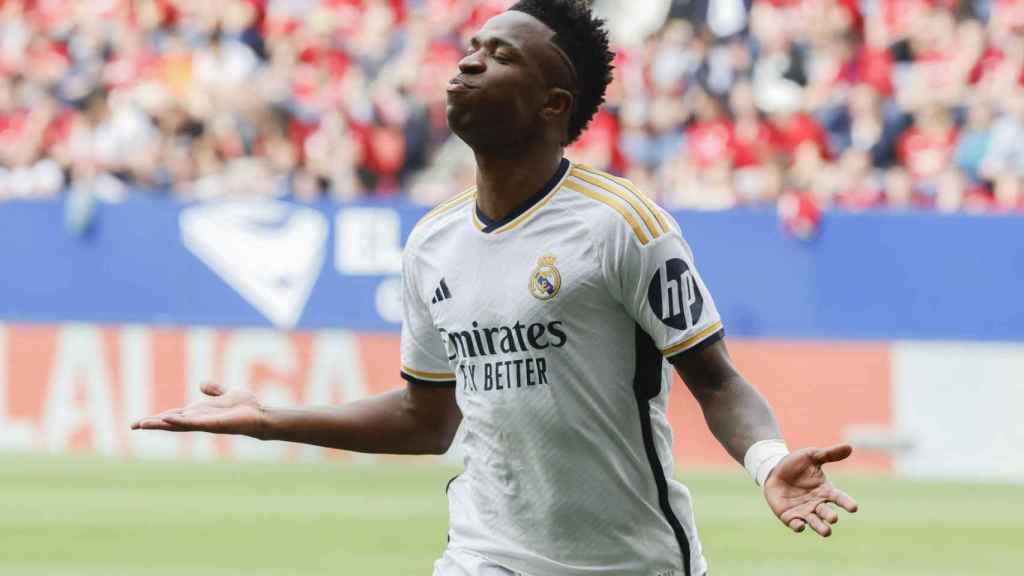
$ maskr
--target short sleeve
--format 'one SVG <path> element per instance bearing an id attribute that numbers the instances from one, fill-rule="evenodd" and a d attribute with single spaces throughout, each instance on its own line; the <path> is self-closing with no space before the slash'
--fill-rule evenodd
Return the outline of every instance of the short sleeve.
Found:
<path id="1" fill-rule="evenodd" d="M 656 238 L 640 238 L 627 227 L 619 226 L 611 235 L 604 251 L 604 265 L 611 292 L 617 296 L 638 325 L 647 333 L 666 357 L 671 357 L 711 343 L 724 336 L 723 326 L 713 299 L 695 265 L 691 249 L 677 228 L 671 227 L 669 231 Z"/>
<path id="2" fill-rule="evenodd" d="M 453 386 L 456 378 L 451 369 L 448 358 L 440 333 L 436 330 L 429 309 L 423 300 L 419 291 L 412 251 L 407 248 L 403 257 L 402 292 L 403 318 L 401 337 L 401 374 L 404 379 L 413 384 L 437 386 Z"/>

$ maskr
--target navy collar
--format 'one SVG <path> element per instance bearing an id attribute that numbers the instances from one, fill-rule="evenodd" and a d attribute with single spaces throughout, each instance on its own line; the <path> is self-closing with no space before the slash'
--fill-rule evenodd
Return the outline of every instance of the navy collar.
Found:
<path id="1" fill-rule="evenodd" d="M 571 164 L 568 159 L 563 158 L 560 163 L 559 167 L 554 174 L 538 193 L 530 198 L 517 208 L 500 220 L 492 220 L 480 211 L 478 204 L 475 208 L 477 220 L 483 225 L 482 231 L 486 233 L 490 233 L 506 225 L 522 215 L 543 200 L 554 191 L 557 186 L 562 180 L 569 169 Z"/>

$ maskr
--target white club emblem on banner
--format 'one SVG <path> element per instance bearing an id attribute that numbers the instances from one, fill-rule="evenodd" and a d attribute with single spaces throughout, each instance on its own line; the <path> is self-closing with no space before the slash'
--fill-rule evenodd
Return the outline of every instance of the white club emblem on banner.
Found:
<path id="1" fill-rule="evenodd" d="M 299 320 L 323 265 L 328 231 L 327 219 L 318 211 L 281 202 L 231 202 L 191 207 L 183 211 L 180 218 L 181 235 L 185 246 L 277 327 L 285 329 L 294 328 Z"/>

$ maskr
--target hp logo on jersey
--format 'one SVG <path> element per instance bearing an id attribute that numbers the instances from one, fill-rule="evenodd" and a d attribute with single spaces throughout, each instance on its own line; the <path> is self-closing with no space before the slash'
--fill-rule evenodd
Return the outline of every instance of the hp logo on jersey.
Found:
<path id="1" fill-rule="evenodd" d="M 664 324 L 679 330 L 686 330 L 696 325 L 700 320 L 704 301 L 693 273 L 687 263 L 681 259 L 670 259 L 654 274 L 648 289 L 648 302 L 653 312 Z"/>

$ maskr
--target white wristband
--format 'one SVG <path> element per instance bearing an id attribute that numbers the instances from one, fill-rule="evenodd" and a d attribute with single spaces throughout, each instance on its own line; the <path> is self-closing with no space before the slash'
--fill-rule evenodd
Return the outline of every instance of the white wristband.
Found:
<path id="1" fill-rule="evenodd" d="M 748 449 L 744 457 L 744 466 L 758 485 L 763 487 L 765 481 L 777 464 L 788 455 L 789 451 L 784 441 L 780 439 L 770 439 L 757 442 Z"/>

